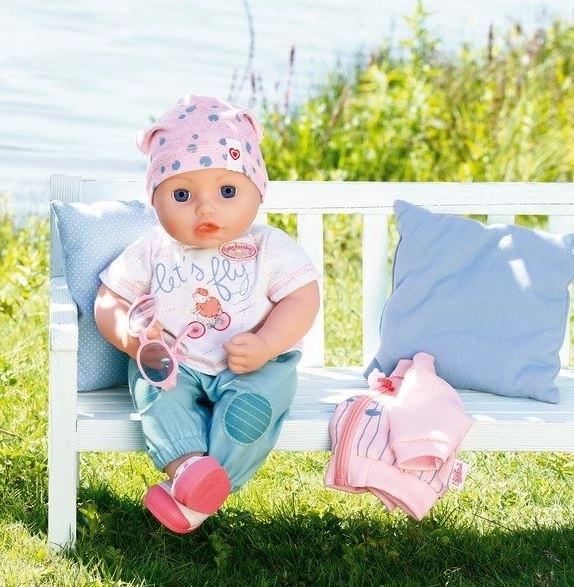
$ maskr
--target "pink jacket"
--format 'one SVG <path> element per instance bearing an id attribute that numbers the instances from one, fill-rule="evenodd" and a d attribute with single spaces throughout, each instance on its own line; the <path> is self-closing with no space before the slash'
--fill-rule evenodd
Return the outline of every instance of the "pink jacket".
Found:
<path id="1" fill-rule="evenodd" d="M 369 381 L 376 389 L 362 395 L 352 397 L 337 406 L 329 427 L 333 451 L 325 477 L 325 486 L 354 493 L 370 491 L 391 511 L 397 506 L 419 521 L 447 490 L 459 447 L 473 420 L 465 415 L 463 403 L 455 390 L 435 374 L 434 357 L 426 353 L 418 353 L 412 360 L 402 359 L 390 377 L 375 372 Z"/>

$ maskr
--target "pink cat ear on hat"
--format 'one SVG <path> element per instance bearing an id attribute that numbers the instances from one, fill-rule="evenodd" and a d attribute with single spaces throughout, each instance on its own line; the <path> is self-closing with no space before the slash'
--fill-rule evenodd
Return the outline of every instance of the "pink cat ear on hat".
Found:
<path id="1" fill-rule="evenodd" d="M 151 148 L 151 144 L 152 140 L 156 133 L 164 128 L 164 126 L 160 124 L 157 124 L 152 126 L 147 129 L 140 131 L 135 135 L 135 141 L 136 145 L 141 152 L 146 155 L 149 155 Z"/>
<path id="2" fill-rule="evenodd" d="M 263 129 L 259 123 L 252 114 L 246 111 L 243 111 L 242 114 L 249 122 L 255 131 L 258 142 L 260 142 L 263 137 Z"/>

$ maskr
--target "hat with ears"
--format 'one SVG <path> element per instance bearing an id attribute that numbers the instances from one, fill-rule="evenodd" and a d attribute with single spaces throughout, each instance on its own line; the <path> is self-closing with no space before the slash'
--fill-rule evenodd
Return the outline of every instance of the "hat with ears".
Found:
<path id="1" fill-rule="evenodd" d="M 172 108 L 165 113 L 150 127 L 137 134 L 136 143 L 139 149 L 149 157 L 146 175 L 146 190 L 151 198 L 156 187 L 164 180 L 179 173 L 210 168 L 220 168 L 243 173 L 256 185 L 263 199 L 266 190 L 268 179 L 266 168 L 259 147 L 263 134 L 261 126 L 252 114 L 245 110 L 214 97 L 190 95 L 184 97 Z"/>

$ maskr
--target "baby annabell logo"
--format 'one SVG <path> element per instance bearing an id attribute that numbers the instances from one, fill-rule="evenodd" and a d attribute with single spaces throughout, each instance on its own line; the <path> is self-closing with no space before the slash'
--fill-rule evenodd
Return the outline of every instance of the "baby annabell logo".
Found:
<path id="1" fill-rule="evenodd" d="M 468 464 L 462 461 L 457 458 L 454 463 L 448 483 L 450 488 L 459 489 L 463 489 L 465 481 L 469 468 Z"/>
<path id="2" fill-rule="evenodd" d="M 219 252 L 224 256 L 229 259 L 243 261 L 256 257 L 257 253 L 257 248 L 252 244 L 240 241 L 231 241 L 221 245 L 219 248 Z"/>

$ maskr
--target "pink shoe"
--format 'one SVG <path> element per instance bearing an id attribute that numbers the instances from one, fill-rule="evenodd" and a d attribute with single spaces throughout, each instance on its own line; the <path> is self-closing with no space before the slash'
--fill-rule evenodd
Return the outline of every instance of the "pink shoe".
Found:
<path id="1" fill-rule="evenodd" d="M 149 488 L 144 498 L 144 505 L 162 524 L 172 531 L 181 534 L 190 533 L 198 528 L 208 516 L 208 515 L 192 511 L 176 501 L 171 494 L 171 482 L 162 482 Z"/>
<path id="2" fill-rule="evenodd" d="M 174 476 L 171 491 L 173 498 L 193 511 L 209 515 L 215 513 L 225 501 L 231 490 L 230 480 L 224 468 L 213 457 L 207 456 L 192 457 L 179 466 Z"/>

